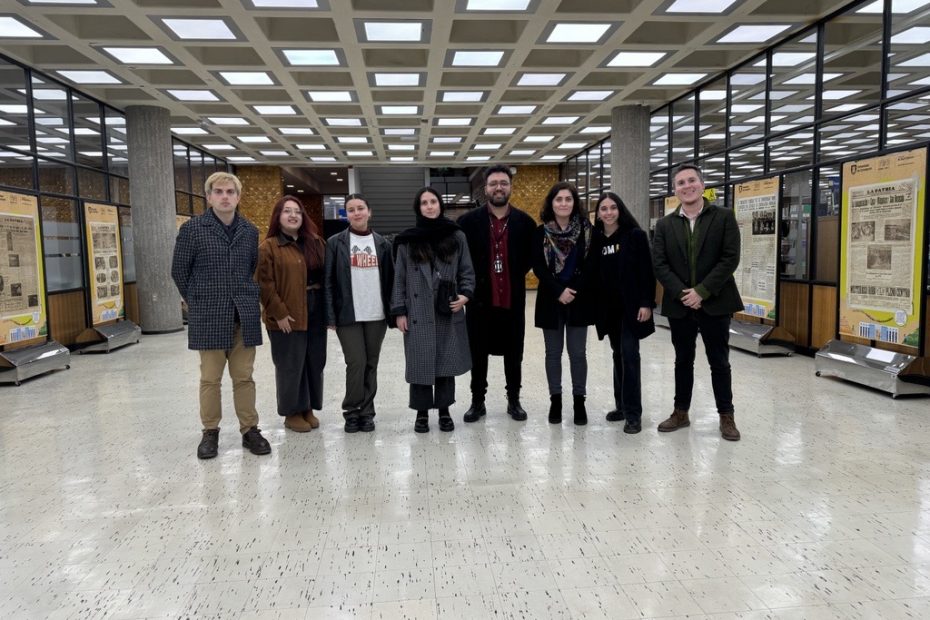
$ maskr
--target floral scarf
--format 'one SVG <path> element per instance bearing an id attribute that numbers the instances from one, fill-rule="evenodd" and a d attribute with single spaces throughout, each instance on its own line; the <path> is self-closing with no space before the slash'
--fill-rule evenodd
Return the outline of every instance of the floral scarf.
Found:
<path id="1" fill-rule="evenodd" d="M 583 259 L 587 254 L 591 240 L 591 225 L 587 218 L 576 214 L 572 216 L 567 230 L 562 230 L 555 220 L 544 224 L 544 252 L 547 263 L 553 274 L 557 276 L 563 271 L 567 257 L 571 254 L 580 237 L 584 244 L 578 259 Z"/>

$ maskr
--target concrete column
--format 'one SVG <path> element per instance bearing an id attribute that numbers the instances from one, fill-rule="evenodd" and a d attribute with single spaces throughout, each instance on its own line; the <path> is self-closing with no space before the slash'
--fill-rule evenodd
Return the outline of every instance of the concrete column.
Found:
<path id="1" fill-rule="evenodd" d="M 620 196 L 643 228 L 649 228 L 649 183 L 650 111 L 648 107 L 637 105 L 625 105 L 612 108 L 611 139 L 611 189 Z"/>
<path id="2" fill-rule="evenodd" d="M 154 106 L 131 106 L 126 109 L 128 142 L 131 208 L 140 321 L 143 333 L 168 333 L 182 330 L 181 299 L 170 275 L 172 256 L 177 233 L 171 136 L 169 110 Z"/>

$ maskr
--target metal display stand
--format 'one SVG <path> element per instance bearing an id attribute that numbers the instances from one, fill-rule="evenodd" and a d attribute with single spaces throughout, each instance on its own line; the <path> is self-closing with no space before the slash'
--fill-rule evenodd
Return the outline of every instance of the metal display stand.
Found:
<path id="1" fill-rule="evenodd" d="M 733 319 L 730 323 L 730 333 L 729 346 L 755 354 L 760 357 L 768 355 L 774 355 L 791 356 L 794 350 L 785 345 L 767 341 L 775 329 L 775 326 L 752 323 L 748 323 Z"/>
<path id="2" fill-rule="evenodd" d="M 930 385 L 906 381 L 902 378 L 908 376 L 910 367 L 919 365 L 920 359 L 914 356 L 832 339 L 818 351 L 815 357 L 816 376 L 832 376 L 887 392 L 894 398 L 902 395 L 915 394 L 930 394 Z"/>
<path id="3" fill-rule="evenodd" d="M 7 351 L 0 351 L 0 383 L 12 383 L 18 386 L 23 380 L 53 371 L 70 368 L 70 351 L 58 342 L 51 340 L 44 343 Z"/>
<path id="4" fill-rule="evenodd" d="M 102 325 L 85 330 L 78 339 L 78 343 L 90 342 L 90 344 L 80 349 L 78 353 L 99 352 L 108 353 L 113 350 L 132 344 L 138 343 L 141 338 L 141 328 L 130 320 L 123 320 L 116 323 Z"/>

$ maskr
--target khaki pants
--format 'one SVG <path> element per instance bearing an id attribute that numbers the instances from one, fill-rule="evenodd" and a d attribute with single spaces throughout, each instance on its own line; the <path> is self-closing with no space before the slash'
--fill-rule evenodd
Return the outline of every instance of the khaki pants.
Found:
<path id="1" fill-rule="evenodd" d="M 258 414 L 255 406 L 256 400 L 256 392 L 252 374 L 256 350 L 252 347 L 244 347 L 240 326 L 236 325 L 233 348 L 229 350 L 200 350 L 201 365 L 200 394 L 200 415 L 204 429 L 218 429 L 221 418 L 221 382 L 224 369 L 228 361 L 229 375 L 233 383 L 233 393 L 234 405 L 240 426 L 240 432 L 244 433 L 250 428 L 258 425 Z"/>

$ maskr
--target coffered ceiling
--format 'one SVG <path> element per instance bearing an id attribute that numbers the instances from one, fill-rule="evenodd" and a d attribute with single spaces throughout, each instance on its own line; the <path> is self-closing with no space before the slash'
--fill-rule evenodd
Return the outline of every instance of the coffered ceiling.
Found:
<path id="1" fill-rule="evenodd" d="M 519 163 L 557 161 L 608 135 L 611 108 L 623 104 L 661 105 L 686 89 L 846 4 L 838 0 L 72 0 L 0 0 L 0 51 L 115 106 L 156 105 L 170 109 L 174 131 L 184 139 L 237 162 L 352 164 L 407 162 L 433 166 L 477 165 L 490 159 Z"/>

